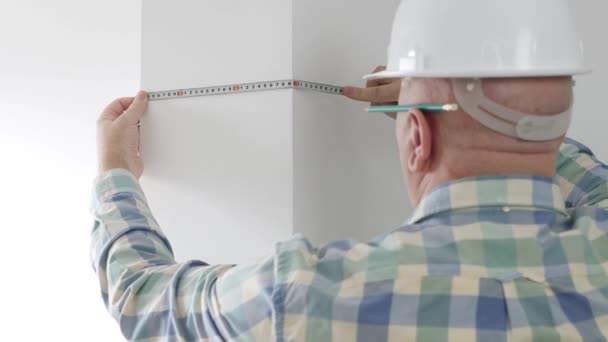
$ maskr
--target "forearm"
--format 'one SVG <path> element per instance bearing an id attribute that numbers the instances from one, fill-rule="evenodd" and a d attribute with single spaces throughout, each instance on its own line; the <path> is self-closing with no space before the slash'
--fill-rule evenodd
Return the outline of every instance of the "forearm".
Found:
<path id="1" fill-rule="evenodd" d="M 102 113 L 97 123 L 98 133 L 99 167 L 104 174 L 97 179 L 95 186 L 93 208 L 95 223 L 92 234 L 91 255 L 93 266 L 98 275 L 103 299 L 108 309 L 118 321 L 125 337 L 130 340 L 155 341 L 215 341 L 242 335 L 248 338 L 257 337 L 261 340 L 269 340 L 271 325 L 272 304 L 268 299 L 272 292 L 274 263 L 272 258 L 252 267 L 234 267 L 230 265 L 211 266 L 199 261 L 176 263 L 169 243 L 152 215 L 137 179 L 143 173 L 143 161 L 139 153 L 139 124 L 147 107 L 148 98 L 143 91 L 134 98 L 121 98 L 111 103 Z M 249 305 L 253 297 L 260 298 L 254 305 Z"/>
<path id="2" fill-rule="evenodd" d="M 586 206 L 590 206 L 608 208 L 608 167 L 594 156 L 589 148 L 571 139 L 567 139 L 560 149 L 560 153 L 557 171 L 557 178 L 559 181 L 562 192 L 569 208 L 577 208 Z"/>
<path id="3" fill-rule="evenodd" d="M 95 218 L 95 223 L 92 234 L 91 257 L 96 271 L 104 271 L 105 262 L 109 261 L 110 257 L 117 257 L 120 251 L 119 246 L 124 245 L 123 240 L 130 243 L 129 238 L 136 236 L 138 237 L 130 242 L 133 250 L 142 249 L 148 249 L 155 253 L 137 255 L 136 262 L 153 262 L 149 258 L 154 257 L 154 264 L 170 265 L 175 263 L 172 250 L 168 241 L 154 219 L 149 209 L 144 195 L 139 184 L 129 171 L 121 169 L 115 169 L 102 175 L 96 180 L 95 185 L 92 211 Z"/>
<path id="4" fill-rule="evenodd" d="M 213 304 L 212 292 L 214 282 L 220 274 L 230 267 L 224 266 L 210 267 L 201 262 L 176 263 L 169 243 L 151 214 L 140 186 L 130 173 L 124 170 L 115 170 L 101 176 L 96 185 L 93 209 L 95 217 L 95 224 L 92 235 L 91 255 L 94 267 L 98 275 L 103 298 L 108 309 L 119 322 L 124 335 L 131 340 L 176 337 L 189 340 L 201 340 L 219 334 L 210 315 L 211 307 L 204 304 Z M 200 322 L 202 318 L 206 323 Z"/>

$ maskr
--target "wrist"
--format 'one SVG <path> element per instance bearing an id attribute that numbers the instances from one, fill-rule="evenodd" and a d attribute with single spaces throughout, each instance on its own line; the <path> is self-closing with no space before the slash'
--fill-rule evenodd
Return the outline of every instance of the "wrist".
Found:
<path id="1" fill-rule="evenodd" d="M 102 174 L 115 169 L 122 169 L 127 170 L 131 172 L 131 171 L 127 163 L 121 160 L 110 159 L 108 160 L 102 160 L 99 164 L 99 173 Z"/>

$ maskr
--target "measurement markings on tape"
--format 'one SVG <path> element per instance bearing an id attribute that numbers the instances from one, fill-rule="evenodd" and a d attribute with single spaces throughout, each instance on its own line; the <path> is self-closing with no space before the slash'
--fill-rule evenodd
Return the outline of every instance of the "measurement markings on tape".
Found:
<path id="1" fill-rule="evenodd" d="M 253 92 L 286 89 L 293 89 L 306 90 L 338 95 L 343 94 L 343 87 L 341 87 L 325 84 L 296 80 L 279 80 L 275 81 L 271 81 L 236 84 L 221 86 L 181 89 L 166 91 L 149 92 L 149 100 L 163 100 L 179 98 L 222 95 Z"/>

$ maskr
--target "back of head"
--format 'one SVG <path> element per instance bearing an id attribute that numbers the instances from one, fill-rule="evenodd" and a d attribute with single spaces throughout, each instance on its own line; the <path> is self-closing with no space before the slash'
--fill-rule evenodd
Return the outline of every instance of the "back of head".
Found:
<path id="1" fill-rule="evenodd" d="M 496 78 L 483 80 L 483 91 L 489 99 L 512 110 L 534 116 L 547 117 L 562 113 L 570 109 L 573 99 L 572 77 L 538 77 L 536 78 Z M 463 149 L 474 150 L 478 149 L 490 151 L 516 153 L 545 152 L 556 151 L 562 138 L 545 141 L 528 141 L 504 135 L 485 126 L 475 119 L 461 107 L 458 111 L 428 115 L 429 119 L 437 130 L 434 134 L 439 142 L 447 149 Z M 448 79 L 407 79 L 403 81 L 400 102 L 406 104 L 435 103 L 458 103 L 454 93 L 452 81 Z"/>
<path id="2" fill-rule="evenodd" d="M 577 32 L 568 0 L 522 0 L 500 1 L 474 0 L 447 1 L 443 0 L 402 0 L 395 16 L 388 52 L 387 70 L 365 77 L 370 79 L 404 78 L 400 104 L 459 104 L 460 111 L 425 115 L 416 110 L 399 116 L 397 123 L 397 137 L 400 145 L 402 165 L 409 191 L 415 185 L 418 195 L 443 182 L 461 178 L 485 175 L 519 174 L 554 176 L 558 149 L 570 123 L 572 98 L 572 76 L 586 73 L 583 44 Z"/>
<path id="3" fill-rule="evenodd" d="M 437 185 L 454 180 L 471 177 L 514 174 L 521 175 L 554 176 L 559 149 L 564 136 L 552 140 L 540 141 L 527 141 L 498 132 L 482 124 L 462 107 L 456 112 L 422 113 L 418 111 L 400 114 L 397 119 L 397 133 L 402 161 L 417 157 L 417 150 L 429 151 L 423 168 L 411 168 L 412 163 L 402 162 L 407 184 L 414 202 Z M 483 79 L 483 92 L 488 99 L 511 110 L 538 117 L 551 117 L 569 110 L 573 101 L 572 77 L 537 77 L 535 78 L 493 78 Z M 403 79 L 400 100 L 400 104 L 446 103 L 458 103 L 454 90 L 454 80 L 437 78 Z"/>

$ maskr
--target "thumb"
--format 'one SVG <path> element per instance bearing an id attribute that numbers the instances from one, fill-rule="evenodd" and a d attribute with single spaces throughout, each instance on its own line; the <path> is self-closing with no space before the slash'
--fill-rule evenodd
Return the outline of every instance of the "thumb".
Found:
<path id="1" fill-rule="evenodd" d="M 148 95 L 145 91 L 140 91 L 135 98 L 133 102 L 121 117 L 121 121 L 123 121 L 127 124 L 134 125 L 138 124 L 147 109 L 148 103 Z"/>

